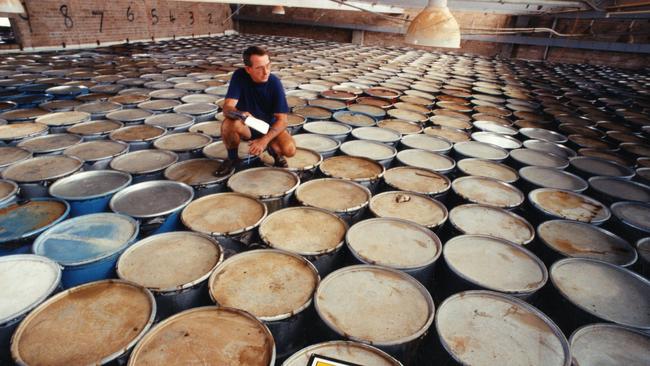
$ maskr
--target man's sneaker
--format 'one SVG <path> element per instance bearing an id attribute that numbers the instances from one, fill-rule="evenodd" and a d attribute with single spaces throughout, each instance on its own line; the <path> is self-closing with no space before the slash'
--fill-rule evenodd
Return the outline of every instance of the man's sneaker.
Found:
<path id="1" fill-rule="evenodd" d="M 241 160 L 239 159 L 225 159 L 221 164 L 214 174 L 216 176 L 221 176 L 225 175 L 229 173 L 239 164 Z"/>
<path id="2" fill-rule="evenodd" d="M 289 168 L 288 163 L 285 157 L 281 156 L 278 156 L 278 157 L 274 159 L 274 167 L 285 168 Z"/>

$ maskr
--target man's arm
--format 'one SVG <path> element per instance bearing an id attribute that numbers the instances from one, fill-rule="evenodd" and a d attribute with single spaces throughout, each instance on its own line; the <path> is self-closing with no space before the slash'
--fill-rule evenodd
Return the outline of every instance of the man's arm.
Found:
<path id="1" fill-rule="evenodd" d="M 237 110 L 236 106 L 238 102 L 238 99 L 230 98 L 226 98 L 223 105 L 222 110 L 223 114 L 227 117 L 230 112 L 238 112 L 244 115 L 244 116 L 248 116 L 251 114 L 247 112 L 242 112 Z"/>
<path id="2" fill-rule="evenodd" d="M 263 136 L 255 140 L 250 141 L 249 145 L 250 149 L 250 153 L 254 155 L 258 155 L 262 153 L 267 148 L 269 143 L 283 131 L 287 128 L 287 113 L 277 113 L 274 114 L 276 121 L 271 126 L 268 132 Z"/>

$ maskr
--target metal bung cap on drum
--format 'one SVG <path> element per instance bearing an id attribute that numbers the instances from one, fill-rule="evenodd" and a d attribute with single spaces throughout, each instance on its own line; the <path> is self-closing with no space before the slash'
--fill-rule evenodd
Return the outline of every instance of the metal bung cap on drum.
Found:
<path id="1" fill-rule="evenodd" d="M 570 162 L 571 167 L 583 174 L 587 176 L 604 176 L 628 178 L 633 177 L 635 173 L 632 169 L 612 161 L 610 161 L 600 158 L 579 156 L 571 159 Z"/>
<path id="2" fill-rule="evenodd" d="M 429 228 L 436 228 L 442 225 L 448 219 L 448 213 L 446 207 L 438 201 L 422 194 L 412 192 L 396 191 L 389 191 L 373 196 L 370 202 L 369 208 L 375 216 L 382 217 L 397 218 L 417 223 Z"/>
<path id="3" fill-rule="evenodd" d="M 50 113 L 36 118 L 35 122 L 54 127 L 59 126 L 68 126 L 83 122 L 89 121 L 91 117 L 91 114 L 84 112 L 70 111 L 68 112 L 62 112 Z"/>
<path id="4" fill-rule="evenodd" d="M 211 365 L 254 366 L 272 366 L 275 362 L 275 344 L 272 335 L 266 326 L 252 315 L 244 311 L 225 307 L 207 306 L 183 311 L 161 322 L 145 335 L 132 352 L 128 366 L 144 365 L 148 366 L 177 364 L 184 365 L 200 362 Z"/>
<path id="5" fill-rule="evenodd" d="M 431 296 L 424 286 L 412 277 L 397 270 L 369 265 L 356 265 L 342 268 L 332 273 L 322 280 L 315 294 L 315 307 L 318 314 L 328 327 L 348 339 L 372 344 L 379 347 L 402 344 L 419 338 L 428 330 L 433 321 L 435 309 Z"/>
<path id="6" fill-rule="evenodd" d="M 56 155 L 45 156 L 37 157 L 22 161 L 12 165 L 5 169 L 2 173 L 3 178 L 12 180 L 18 183 L 32 183 L 57 179 L 72 174 L 77 171 L 82 167 L 83 163 L 80 159 L 72 157 Z"/>
<path id="7" fill-rule="evenodd" d="M 227 149 L 223 141 L 216 141 L 204 147 L 202 151 L 205 156 L 212 159 L 217 159 L 224 160 L 228 158 L 228 154 Z M 250 148 L 248 142 L 242 140 L 238 147 L 238 157 L 243 160 L 243 159 L 247 159 L 252 157 L 249 152 Z"/>
<path id="8" fill-rule="evenodd" d="M 0 146 L 0 170 L 18 162 L 26 160 L 31 158 L 33 154 L 29 151 L 21 148 L 16 147 L 4 146 Z"/>
<path id="9" fill-rule="evenodd" d="M 447 154 L 451 149 L 453 145 L 452 143 L 444 139 L 426 135 L 422 134 L 405 135 L 400 141 L 401 144 L 407 148 L 418 149 L 425 150 L 437 153 Z"/>
<path id="10" fill-rule="evenodd" d="M 535 166 L 527 166 L 520 169 L 519 172 L 521 179 L 537 187 L 546 188 L 552 188 L 572 191 L 575 192 L 582 192 L 588 188 L 588 183 L 578 176 L 559 169 Z"/>
<path id="11" fill-rule="evenodd" d="M 504 149 L 498 146 L 492 144 L 476 141 L 466 141 L 464 142 L 458 142 L 454 144 L 453 149 L 455 152 L 463 157 L 484 159 L 498 162 L 508 158 L 508 152 Z"/>
<path id="12" fill-rule="evenodd" d="M 386 171 L 383 178 L 386 184 L 397 190 L 414 192 L 429 195 L 439 195 L 445 193 L 450 189 L 451 185 L 450 179 L 443 175 L 434 171 L 426 169 L 406 166 L 393 168 Z"/>
<path id="13" fill-rule="evenodd" d="M 359 140 L 365 140 L 374 141 L 382 143 L 388 143 L 390 144 L 395 143 L 401 139 L 401 135 L 399 132 L 385 128 L 379 127 L 359 127 L 352 130 L 352 136 Z"/>
<path id="14" fill-rule="evenodd" d="M 161 292 L 176 291 L 192 287 L 208 278 L 213 271 L 223 260 L 223 252 L 218 242 L 214 239 L 206 235 L 193 232 L 182 231 L 166 233 L 150 236 L 135 243 L 122 253 L 116 267 L 117 275 L 122 279 L 136 283 L 155 292 Z"/>
<path id="15" fill-rule="evenodd" d="M 8 141 L 19 140 L 24 138 L 46 134 L 48 131 L 48 126 L 44 124 L 32 122 L 25 122 L 23 123 L 16 123 L 4 125 L 0 125 L 0 140 Z"/>
<path id="16" fill-rule="evenodd" d="M 340 149 L 345 155 L 363 157 L 380 162 L 394 158 L 397 154 L 397 150 L 393 147 L 379 142 L 364 140 L 353 140 L 342 143 Z"/>
<path id="17" fill-rule="evenodd" d="M 212 142 L 212 138 L 202 133 L 185 132 L 181 133 L 171 134 L 160 138 L 155 141 L 154 142 L 153 146 L 158 149 L 168 150 L 178 152 L 182 152 L 200 149 Z"/>
<path id="18" fill-rule="evenodd" d="M 229 179 L 227 185 L 232 191 L 252 196 L 260 199 L 264 199 L 282 197 L 294 191 L 300 183 L 300 179 L 295 173 L 279 168 L 260 167 L 258 168 L 247 169 L 236 173 Z"/>
<path id="19" fill-rule="evenodd" d="M 631 181 L 623 178 L 613 177 L 593 177 L 589 179 L 589 185 L 593 191 L 597 192 L 600 196 L 606 196 L 608 201 L 629 201 L 650 202 L 650 187 L 643 184 Z"/>
<path id="20" fill-rule="evenodd" d="M 517 171 L 506 165 L 488 160 L 473 158 L 469 158 L 465 159 L 462 159 L 457 162 L 458 169 L 465 174 L 473 176 L 480 176 L 492 178 L 508 183 L 513 183 L 517 181 L 519 177 Z"/>
<path id="21" fill-rule="evenodd" d="M 285 157 L 288 165 L 287 170 L 297 172 L 313 169 L 319 166 L 323 159 L 321 155 L 316 151 L 298 147 L 293 157 Z M 275 159 L 265 151 L 259 156 L 265 165 L 270 167 L 274 165 Z"/>
<path id="22" fill-rule="evenodd" d="M 456 163 L 453 159 L 445 155 L 440 154 L 424 150 L 414 149 L 406 149 L 399 152 L 396 157 L 399 162 L 407 166 L 433 170 L 440 173 L 445 174 L 455 169 Z"/>
<path id="23" fill-rule="evenodd" d="M 466 291 L 448 297 L 439 307 L 436 316 L 435 327 L 442 345 L 456 362 L 469 365 L 485 366 L 492 365 L 545 365 L 570 366 L 572 361 L 568 342 L 558 327 L 545 315 L 534 307 L 514 297 L 489 291 Z"/>
<path id="24" fill-rule="evenodd" d="M 528 194 L 528 198 L 531 204 L 545 214 L 559 218 L 596 224 L 600 224 L 608 220 L 611 216 L 610 210 L 601 203 L 587 196 L 570 191 L 548 188 L 540 188 L 532 191 Z"/>
<path id="25" fill-rule="evenodd" d="M 79 200 L 85 200 L 97 198 L 112 194 L 130 185 L 132 178 L 128 173 L 110 170 L 91 171 L 79 172 L 65 178 L 60 179 L 50 186 L 49 191 L 50 195 L 54 197 L 70 201 Z"/>
<path id="26" fill-rule="evenodd" d="M 334 359 L 361 365 L 386 366 L 403 366 L 400 362 L 384 352 L 374 347 L 362 343 L 347 341 L 330 341 L 309 346 L 295 353 L 284 362 L 281 366 L 303 366 L 308 364 L 312 355 L 316 355 L 333 358 Z"/>
<path id="27" fill-rule="evenodd" d="M 383 176 L 385 169 L 382 165 L 373 160 L 367 158 L 350 156 L 336 156 L 324 160 L 321 164 L 319 168 L 324 175 L 330 177 L 344 179 L 359 182 L 365 182 L 379 179 Z"/>
<path id="28" fill-rule="evenodd" d="M 222 161 L 204 158 L 199 159 L 192 159 L 176 163 L 170 166 L 165 170 L 164 175 L 166 179 L 184 183 L 194 187 L 198 186 L 207 185 L 224 181 L 230 177 L 234 171 L 234 167 L 231 171 L 224 175 L 218 176 L 214 173 L 222 166 Z"/>
<path id="29" fill-rule="evenodd" d="M 47 257 L 62 265 L 69 266 L 79 266 L 100 260 L 114 255 L 130 245 L 139 233 L 139 224 L 133 219 L 127 216 L 110 213 L 99 213 L 97 214 L 85 215 L 64 221 L 47 230 L 36 239 L 33 246 L 33 253 Z"/>
<path id="30" fill-rule="evenodd" d="M 41 198 L 13 203 L 4 207 L 0 208 L 0 244 L 5 243 L 9 243 L 34 236 L 49 228 L 65 219 L 69 215 L 70 208 L 69 204 L 65 201 L 59 199 L 49 198 Z"/>
<path id="31" fill-rule="evenodd" d="M 548 272 L 543 262 L 531 252 L 519 245 L 506 240 L 484 235 L 461 235 L 453 238 L 446 242 L 443 251 L 443 257 L 450 270 L 465 280 L 483 288 L 516 296 L 529 295 L 541 289 L 548 280 Z"/>
<path id="32" fill-rule="evenodd" d="M 551 282 L 560 295 L 582 310 L 600 319 L 617 324 L 627 326 L 647 332 L 650 328 L 650 282 L 641 276 L 619 266 L 612 264 L 592 259 L 580 258 L 566 258 L 556 262 L 551 266 L 549 271 Z"/>
<path id="33" fill-rule="evenodd" d="M 209 279 L 209 289 L 211 298 L 220 306 L 244 310 L 261 320 L 266 322 L 283 320 L 294 316 L 307 308 L 311 305 L 313 296 L 320 280 L 317 270 L 309 261 L 298 255 L 283 251 L 270 249 L 250 251 L 238 254 L 228 259 L 218 266 Z"/>
<path id="34" fill-rule="evenodd" d="M 302 205 L 315 207 L 325 209 L 336 213 L 347 212 L 358 210 L 368 205 L 371 197 L 371 192 L 366 187 L 354 182 L 341 179 L 327 178 L 322 179 L 318 179 L 303 183 L 296 189 L 295 194 L 296 198 Z"/>
<path id="35" fill-rule="evenodd" d="M 194 121 L 194 117 L 190 115 L 177 113 L 165 113 L 161 114 L 158 114 L 147 117 L 144 121 L 145 124 L 148 125 L 156 126 L 168 129 L 185 128 L 193 125 Z"/>
<path id="36" fill-rule="evenodd" d="M 111 161 L 110 168 L 132 174 L 147 174 L 165 169 L 178 161 L 178 155 L 174 152 L 163 150 L 143 150 L 132 152 L 117 157 Z"/>
<path id="37" fill-rule="evenodd" d="M 351 227 L 346 234 L 346 244 L 354 256 L 364 263 L 378 265 L 398 269 L 414 269 L 424 267 L 436 261 L 440 255 L 442 248 L 441 240 L 430 230 L 413 222 L 395 218 L 375 218 L 361 221 Z"/>
<path id="38" fill-rule="evenodd" d="M 449 213 L 449 220 L 452 225 L 463 234 L 478 235 L 487 235 L 507 240 L 519 244 L 524 245 L 529 243 L 534 239 L 535 233 L 534 228 L 523 218 L 513 213 L 497 207 L 475 204 L 467 204 L 454 207 Z"/>
<path id="39" fill-rule="evenodd" d="M 192 187 L 186 184 L 178 182 L 158 180 L 139 183 L 128 187 L 115 194 L 111 199 L 109 205 L 112 211 L 118 213 L 141 219 L 162 216 L 172 213 L 188 205 L 192 200 L 194 196 L 194 192 Z"/>
<path id="40" fill-rule="evenodd" d="M 642 366 L 646 365 L 650 359 L 650 338 L 647 334 L 625 327 L 617 325 L 605 323 L 598 323 L 581 327 L 572 334 L 569 340 L 571 348 L 571 353 L 575 363 L 581 366 L 593 366 L 607 364 L 614 360 L 618 363 L 631 366 Z"/>
<path id="41" fill-rule="evenodd" d="M 292 207 L 279 210 L 271 214 L 260 223 L 259 232 L 261 239 L 272 248 L 283 250 L 302 255 L 318 255 L 334 251 L 343 245 L 347 224 L 339 217 L 333 213 L 323 209 L 311 207 Z"/>
<path id="42" fill-rule="evenodd" d="M 94 121 L 83 122 L 69 127 L 65 130 L 71 134 L 75 134 L 87 137 L 98 136 L 106 135 L 113 131 L 123 127 L 125 125 L 122 123 L 117 121 L 107 120 L 96 120 Z"/>
<path id="43" fill-rule="evenodd" d="M 144 288 L 128 282 L 117 280 L 105 280 L 81 285 L 58 294 L 46 301 L 29 314 L 21 323 L 14 334 L 11 350 L 14 360 L 21 364 L 32 365 L 43 364 L 55 366 L 69 365 L 71 361 L 78 364 L 105 364 L 123 355 L 138 342 L 149 329 L 154 321 L 156 310 L 156 305 L 152 294 Z M 64 342 L 52 342 L 53 339 L 64 340 Z M 107 309 L 111 309 L 110 316 L 106 316 Z"/>
<path id="44" fill-rule="evenodd" d="M 62 271 L 58 264 L 45 257 L 27 254 L 4 256 L 0 258 L 0 290 L 10 301 L 4 301 L 0 306 L 0 324 L 5 324 L 28 313 L 53 293 L 58 287 L 61 281 Z"/>
<path id="45" fill-rule="evenodd" d="M 520 164 L 525 165 L 538 166 L 562 169 L 566 168 L 569 164 L 569 160 L 567 158 L 549 153 L 534 150 L 526 148 L 521 148 L 510 151 L 510 158 Z"/>
<path id="46" fill-rule="evenodd" d="M 17 144 L 16 146 L 30 151 L 36 154 L 43 154 L 59 152 L 82 141 L 82 137 L 70 134 L 50 134 L 42 136 L 35 137 L 24 140 Z"/>
<path id="47" fill-rule="evenodd" d="M 123 142 L 106 140 L 101 140 L 95 141 L 84 142 L 70 147 L 63 151 L 63 155 L 77 158 L 82 160 L 85 162 L 92 162 L 117 156 L 126 153 L 129 149 L 129 145 Z"/>
<path id="48" fill-rule="evenodd" d="M 636 262 L 637 258 L 637 254 L 633 247 L 626 241 L 618 236 L 601 228 L 590 224 L 566 220 L 551 220 L 543 223 L 537 227 L 537 234 L 541 241 L 549 248 L 565 257 L 591 258 L 600 260 L 622 266 L 629 266 Z"/>
<path id="49" fill-rule="evenodd" d="M 525 196 L 521 191 L 510 184 L 503 182 L 493 178 L 474 176 L 467 176 L 455 179 L 452 183 L 452 189 L 456 194 L 469 202 L 495 206 L 508 209 L 520 206 L 525 201 Z"/>
<path id="50" fill-rule="evenodd" d="M 250 196 L 238 193 L 219 193 L 202 197 L 192 202 L 183 209 L 181 216 L 183 224 L 191 230 L 206 234 L 219 236 L 224 235 L 235 235 L 252 229 L 258 226 L 267 215 L 267 208 L 262 202 Z"/>

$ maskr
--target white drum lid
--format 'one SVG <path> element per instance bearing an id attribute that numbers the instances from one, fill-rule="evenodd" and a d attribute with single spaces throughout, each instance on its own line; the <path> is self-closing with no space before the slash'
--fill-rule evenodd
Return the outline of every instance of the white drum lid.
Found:
<path id="1" fill-rule="evenodd" d="M 482 159 L 500 161 L 508 157 L 508 152 L 502 148 L 495 145 L 477 141 L 467 141 L 455 143 L 453 149 L 464 156 Z"/>
<path id="2" fill-rule="evenodd" d="M 510 153 L 510 157 L 521 164 L 554 168 L 565 168 L 568 164 L 568 160 L 563 157 L 535 150 L 524 148 L 512 150 Z"/>
<path id="3" fill-rule="evenodd" d="M 368 265 L 357 265 L 345 267 L 330 274 L 322 281 L 315 294 L 315 307 L 322 320 L 331 328 L 348 339 L 366 342 L 379 346 L 386 346 L 405 343 L 418 338 L 428 329 L 433 320 L 435 310 L 431 296 L 425 288 L 412 277 L 396 270 Z"/>
<path id="4" fill-rule="evenodd" d="M 218 266 L 210 278 L 209 285 L 211 297 L 218 305 L 247 311 L 263 321 L 275 321 L 291 317 L 308 307 L 319 282 L 318 272 L 312 264 L 300 256 L 277 250 L 266 250 L 250 251 L 233 256 Z"/>
<path id="5" fill-rule="evenodd" d="M 177 113 L 185 113 L 191 115 L 200 115 L 214 113 L 218 110 L 218 106 L 216 104 L 208 103 L 189 103 L 187 104 L 183 104 L 173 108 L 173 111 Z"/>
<path id="6" fill-rule="evenodd" d="M 152 141 L 166 134 L 167 131 L 163 128 L 149 125 L 135 125 L 133 126 L 127 126 L 113 131 L 109 134 L 110 140 L 129 142 Z"/>
<path id="7" fill-rule="evenodd" d="M 457 162 L 458 168 L 460 170 L 466 174 L 474 176 L 480 176 L 492 178 L 508 183 L 512 183 L 518 180 L 519 176 L 515 170 L 503 164 L 487 160 L 471 158 L 472 159 L 462 159 Z"/>
<path id="8" fill-rule="evenodd" d="M 608 208 L 601 203 L 587 196 L 570 191 L 545 188 L 539 188 L 530 192 L 528 196 L 530 202 L 542 211 L 552 216 L 577 221 L 593 223 L 600 223 L 609 219 L 611 214 Z"/>
<path id="9" fill-rule="evenodd" d="M 106 280 L 78 286 L 52 297 L 29 314 L 22 322 L 14 334 L 12 346 L 12 355 L 20 363 L 35 365 L 69 366 L 72 360 L 77 364 L 104 364 L 122 355 L 138 341 L 150 327 L 154 320 L 156 307 L 154 299 L 150 292 L 143 288 L 127 282 L 116 280 Z M 53 339 L 64 340 L 64 342 L 52 342 Z M 107 309 L 111 310 L 107 316 Z"/>
<path id="10" fill-rule="evenodd" d="M 5 298 L 12 300 L 0 302 L 0 324 L 3 324 L 28 312 L 38 305 L 54 292 L 59 285 L 61 278 L 61 268 L 53 261 L 45 257 L 33 255 L 13 255 L 0 258 L 0 290 Z"/>
<path id="11" fill-rule="evenodd" d="M 596 176 L 619 176 L 626 177 L 631 176 L 635 173 L 630 169 L 617 163 L 600 158 L 579 156 L 572 159 L 571 160 L 570 164 L 577 169 Z"/>
<path id="12" fill-rule="evenodd" d="M 207 185 L 207 184 L 220 182 L 228 178 L 232 173 L 232 171 L 220 176 L 215 175 L 215 172 L 221 167 L 222 162 L 218 160 L 203 158 L 198 159 L 191 159 L 176 163 L 165 170 L 164 175 L 166 179 L 181 182 L 193 186 Z"/>
<path id="13" fill-rule="evenodd" d="M 414 134 L 405 136 L 401 139 L 401 143 L 409 148 L 426 150 L 434 152 L 444 152 L 448 151 L 452 148 L 453 144 L 446 140 L 432 136 L 421 134 Z"/>
<path id="14" fill-rule="evenodd" d="M 217 141 L 208 145 L 203 148 L 203 153 L 206 157 L 214 159 L 219 159 L 224 160 L 228 158 L 228 154 L 227 149 L 223 141 Z M 249 152 L 250 148 L 248 142 L 242 140 L 238 147 L 238 157 L 243 160 L 247 159 L 252 157 Z"/>
<path id="15" fill-rule="evenodd" d="M 339 141 L 333 139 L 323 135 L 311 134 L 299 134 L 293 136 L 293 138 L 297 147 L 312 149 L 321 153 L 331 152 L 332 151 L 338 149 L 341 144 Z"/>
<path id="16" fill-rule="evenodd" d="M 340 149 L 346 155 L 363 157 L 379 161 L 393 158 L 397 154 L 397 150 L 393 147 L 377 142 L 365 140 L 354 140 L 342 143 Z"/>
<path id="17" fill-rule="evenodd" d="M 536 166 L 527 166 L 520 169 L 519 172 L 521 178 L 537 186 L 545 188 L 551 188 L 581 192 L 588 188 L 587 182 L 575 175 L 559 169 Z"/>
<path id="18" fill-rule="evenodd" d="M 170 129 L 187 126 L 191 125 L 194 121 L 194 119 L 192 116 L 183 114 L 175 113 L 166 113 L 162 114 L 157 114 L 146 118 L 144 122 L 146 124 L 160 127 Z"/>
<path id="19" fill-rule="evenodd" d="M 80 169 L 83 164 L 81 160 L 72 157 L 57 155 L 46 156 L 33 158 L 16 163 L 5 169 L 2 173 L 3 178 L 12 180 L 18 183 L 30 183 L 56 179 L 71 174 Z"/>
<path id="20" fill-rule="evenodd" d="M 213 138 L 219 138 L 221 135 L 221 130 L 222 122 L 218 121 L 210 121 L 206 122 L 202 122 L 197 124 L 192 125 L 189 129 L 190 132 L 193 132 L 205 134 Z"/>
<path id="21" fill-rule="evenodd" d="M 35 153 L 46 153 L 59 151 L 79 143 L 83 140 L 81 136 L 70 134 L 49 134 L 43 136 L 35 137 L 24 140 L 17 144 L 17 147 L 25 149 Z"/>
<path id="22" fill-rule="evenodd" d="M 0 146 L 0 169 L 20 161 L 28 159 L 32 157 L 32 153 L 27 150 L 16 147 L 6 146 Z"/>
<path id="23" fill-rule="evenodd" d="M 531 225 L 524 219 L 517 215 L 499 208 L 490 206 L 474 204 L 467 204 L 454 207 L 449 213 L 449 221 L 464 234 L 477 235 L 488 235 L 507 240 L 522 245 L 529 243 L 533 240 L 535 233 Z"/>
<path id="24" fill-rule="evenodd" d="M 436 330 L 443 346 L 455 360 L 463 364 L 480 366 L 497 365 L 509 365 L 513 366 L 526 365 L 567 366 L 571 365 L 571 357 L 567 340 L 558 328 L 542 313 L 530 305 L 513 297 L 488 291 L 468 291 L 452 295 L 441 304 L 436 315 Z"/>
<path id="25" fill-rule="evenodd" d="M 456 178 L 452 183 L 452 189 L 461 197 L 473 203 L 477 203 L 505 208 L 511 208 L 519 206 L 524 202 L 525 198 L 524 194 L 519 190 L 511 185 L 492 178 L 473 176 Z"/>
<path id="26" fill-rule="evenodd" d="M 397 155 L 397 159 L 402 163 L 409 166 L 432 170 L 440 172 L 445 172 L 451 170 L 455 167 L 455 161 L 447 156 L 440 154 L 424 150 L 412 149 L 401 150 Z"/>
<path id="27" fill-rule="evenodd" d="M 290 171 L 300 171 L 312 169 L 318 166 L 322 161 L 322 156 L 316 151 L 298 147 L 296 150 L 295 155 L 291 157 L 285 157 Z M 266 166 L 271 166 L 275 163 L 275 159 L 266 151 L 259 156 Z"/>
<path id="28" fill-rule="evenodd" d="M 171 232 L 150 236 L 132 245 L 121 255 L 117 265 L 117 274 L 122 279 L 130 281 L 155 291 L 175 291 L 192 286 L 206 280 L 223 258 L 223 252 L 215 239 L 199 233 L 180 231 L 178 232 Z"/>
<path id="29" fill-rule="evenodd" d="M 140 341 L 131 354 L 128 366 L 187 365 L 200 363 L 212 365 L 253 366 L 270 366 L 274 364 L 275 356 L 275 346 L 273 338 L 267 327 L 253 316 L 241 310 L 211 306 L 191 309 L 177 314 L 161 322 Z"/>
<path id="30" fill-rule="evenodd" d="M 542 288 L 548 279 L 548 274 L 545 266 L 535 255 L 518 245 L 505 240 L 483 235 L 460 235 L 447 241 L 443 249 L 443 254 L 445 261 L 452 271 L 464 279 L 487 289 L 512 294 L 530 294 Z"/>
<path id="31" fill-rule="evenodd" d="M 271 168 L 264 167 L 248 169 L 235 173 L 228 181 L 228 186 L 232 191 L 253 196 L 262 199 L 282 197 L 290 193 L 296 189 L 300 183 L 300 179 L 296 174 L 281 168 Z"/>
<path id="32" fill-rule="evenodd" d="M 369 207 L 373 214 L 379 217 L 398 218 L 419 224 L 430 228 L 440 226 L 446 221 L 448 214 L 446 207 L 441 203 L 427 196 L 411 192 L 397 191 L 389 191 L 374 196 L 370 201 Z"/>
<path id="33" fill-rule="evenodd" d="M 635 262 L 637 258 L 637 254 L 633 247 L 621 238 L 610 232 L 590 224 L 566 220 L 550 220 L 539 225 L 537 229 L 537 233 L 539 237 L 548 247 L 564 256 L 596 259 L 623 266 L 629 265 Z"/>
<path id="34" fill-rule="evenodd" d="M 356 138 L 362 140 L 367 140 L 380 142 L 385 143 L 391 143 L 400 140 L 401 136 L 399 132 L 385 128 L 379 127 L 358 127 L 353 130 L 351 134 Z"/>
<path id="35" fill-rule="evenodd" d="M 131 183 L 131 177 L 128 173 L 110 170 L 97 170 L 91 171 L 79 172 L 55 182 L 49 189 L 50 194 L 54 197 L 69 200 L 83 200 L 102 197 L 114 193 L 127 186 Z"/>
<path id="36" fill-rule="evenodd" d="M 650 330 L 650 282 L 638 275 L 621 267 L 592 259 L 578 258 L 568 258 L 557 261 L 551 266 L 549 271 L 551 280 L 554 286 L 562 296 L 581 309 L 603 320 L 643 330 Z"/>
<path id="37" fill-rule="evenodd" d="M 629 225 L 646 232 L 650 232 L 650 204 L 637 202 L 619 202 L 611 205 L 611 210 L 618 219 Z"/>
<path id="38" fill-rule="evenodd" d="M 47 132 L 48 126 L 44 124 L 32 122 L 25 122 L 21 123 L 15 123 L 4 125 L 0 125 L 0 140 L 16 140 L 31 136 L 42 134 Z"/>
<path id="39" fill-rule="evenodd" d="M 344 135 L 350 133 L 353 129 L 348 125 L 342 123 L 329 121 L 315 121 L 313 122 L 306 123 L 303 127 L 304 130 L 310 133 L 316 134 L 331 135 Z"/>
<path id="40" fill-rule="evenodd" d="M 89 113 L 83 112 L 70 111 L 66 112 L 62 112 L 50 113 L 36 118 L 35 122 L 50 126 L 66 126 L 88 121 L 90 120 L 91 116 Z"/>
<path id="41" fill-rule="evenodd" d="M 451 185 L 450 179 L 441 174 L 434 171 L 420 168 L 405 166 L 407 167 L 398 167 L 392 168 L 386 171 L 383 178 L 388 185 L 396 189 L 404 191 L 411 191 L 423 194 L 428 194 L 432 195 L 441 194 L 447 191 Z"/>
<path id="42" fill-rule="evenodd" d="M 308 207 L 292 207 L 279 210 L 271 214 L 260 224 L 259 233 L 263 241 L 273 248 L 284 250 L 302 255 L 317 255 L 331 252 L 342 246 L 347 228 L 347 224 L 335 214 L 323 209 Z"/>
<path id="43" fill-rule="evenodd" d="M 121 156 L 117 157 L 111 161 L 110 166 L 112 169 L 122 171 L 133 174 L 145 174 L 163 170 L 175 163 L 178 159 L 178 155 L 174 152 L 163 150 L 142 150 L 128 153 Z"/>
<path id="44" fill-rule="evenodd" d="M 420 124 L 413 122 L 403 120 L 395 119 L 386 119 L 378 122 L 377 125 L 379 127 L 386 128 L 394 130 L 404 135 L 418 134 L 422 132 L 422 128 Z"/>
<path id="45" fill-rule="evenodd" d="M 650 202 L 650 187 L 645 185 L 622 178 L 614 177 L 593 177 L 589 179 L 589 184 L 592 189 L 600 193 L 614 197 L 618 200 L 629 201 Z"/>
<path id="46" fill-rule="evenodd" d="M 87 136 L 107 134 L 124 126 L 121 122 L 109 120 L 95 120 L 93 121 L 83 122 L 72 126 L 67 128 L 67 133 L 78 134 L 83 136 Z"/>
<path id="47" fill-rule="evenodd" d="M 346 242 L 356 257 L 366 263 L 370 263 L 397 269 L 412 269 L 424 267 L 436 261 L 440 254 L 442 247 L 440 240 L 435 234 L 425 227 L 403 220 L 392 218 L 379 218 L 360 221 L 349 229 L 346 235 Z"/>
<path id="48" fill-rule="evenodd" d="M 202 197 L 190 203 L 183 211 L 181 217 L 183 224 L 194 231 L 212 235 L 230 235 L 243 232 L 257 227 L 267 214 L 267 208 L 261 201 L 249 196 L 237 193 L 219 193 Z"/>
<path id="49" fill-rule="evenodd" d="M 150 112 L 142 109 L 134 108 L 126 109 L 111 112 L 106 115 L 106 118 L 112 120 L 122 122 L 133 122 L 142 121 L 153 114 Z"/>
<path id="50" fill-rule="evenodd" d="M 572 334 L 570 340 L 571 352 L 576 364 L 582 366 L 592 366 L 618 364 L 629 366 L 646 366 L 650 359 L 650 336 L 627 328 L 611 324 L 601 323 L 597 323 L 580 328 Z"/>

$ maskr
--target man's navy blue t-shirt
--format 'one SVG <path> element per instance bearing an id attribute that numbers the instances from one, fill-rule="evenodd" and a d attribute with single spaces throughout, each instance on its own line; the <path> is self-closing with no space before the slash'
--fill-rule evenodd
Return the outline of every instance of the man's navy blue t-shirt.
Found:
<path id="1" fill-rule="evenodd" d="M 263 120 L 268 123 L 273 124 L 275 121 L 274 113 L 289 113 L 289 108 L 286 99 L 284 89 L 279 78 L 272 73 L 266 83 L 255 83 L 247 72 L 242 67 L 233 73 L 226 96 L 226 98 L 238 99 L 236 106 L 237 110 L 251 113 L 254 117 Z"/>

